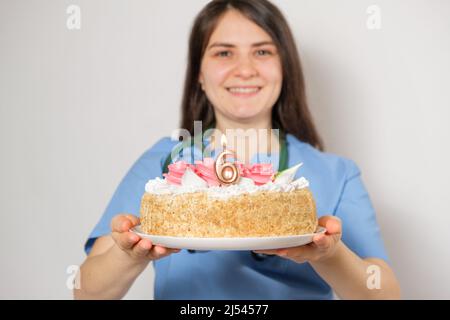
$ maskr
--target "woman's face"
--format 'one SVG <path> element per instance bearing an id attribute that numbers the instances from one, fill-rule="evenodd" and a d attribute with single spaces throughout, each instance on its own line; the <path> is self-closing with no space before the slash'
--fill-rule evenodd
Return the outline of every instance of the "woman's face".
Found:
<path id="1" fill-rule="evenodd" d="M 254 120 L 270 120 L 272 108 L 280 95 L 282 84 L 282 72 L 281 63 L 277 49 L 270 36 L 261 28 L 235 10 L 230 10 L 222 18 L 211 36 L 202 61 L 199 80 L 209 100 L 213 106 L 218 120 L 222 118 L 241 123 L 248 123 Z"/>

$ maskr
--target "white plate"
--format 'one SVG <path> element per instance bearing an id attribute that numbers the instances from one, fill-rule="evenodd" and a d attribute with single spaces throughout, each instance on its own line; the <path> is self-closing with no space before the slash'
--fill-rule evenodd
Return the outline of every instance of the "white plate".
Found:
<path id="1" fill-rule="evenodd" d="M 170 248 L 184 249 L 201 250 L 261 250 L 286 248 L 304 245 L 312 242 L 313 235 L 318 234 L 325 233 L 326 229 L 320 226 L 316 233 L 294 236 L 264 237 L 230 238 L 210 238 L 188 237 L 183 237 L 161 236 L 144 234 L 139 225 L 130 230 L 138 235 L 142 238 L 150 239 L 154 244 Z"/>

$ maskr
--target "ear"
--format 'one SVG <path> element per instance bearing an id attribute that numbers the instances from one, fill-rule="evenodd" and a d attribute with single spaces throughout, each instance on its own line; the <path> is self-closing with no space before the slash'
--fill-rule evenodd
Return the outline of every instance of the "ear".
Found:
<path id="1" fill-rule="evenodd" d="M 199 82 L 203 91 L 204 91 L 204 80 L 203 75 L 204 74 L 200 73 L 199 80 Z"/>

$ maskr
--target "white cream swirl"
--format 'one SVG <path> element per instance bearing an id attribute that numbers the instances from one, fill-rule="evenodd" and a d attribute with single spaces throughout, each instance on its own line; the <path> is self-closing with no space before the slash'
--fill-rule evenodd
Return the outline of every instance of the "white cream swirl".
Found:
<path id="1" fill-rule="evenodd" d="M 180 194 L 200 192 L 206 192 L 209 197 L 222 199 L 226 199 L 233 196 L 237 196 L 246 193 L 252 193 L 260 191 L 283 192 L 289 192 L 298 189 L 304 188 L 309 186 L 309 183 L 303 176 L 295 181 L 283 183 L 277 183 L 269 182 L 263 185 L 259 186 L 247 182 L 226 186 L 216 187 L 194 186 L 180 186 L 169 184 L 166 180 L 159 178 L 153 179 L 148 181 L 145 187 L 145 191 L 148 193 L 160 195 L 171 194 L 175 195 Z"/>

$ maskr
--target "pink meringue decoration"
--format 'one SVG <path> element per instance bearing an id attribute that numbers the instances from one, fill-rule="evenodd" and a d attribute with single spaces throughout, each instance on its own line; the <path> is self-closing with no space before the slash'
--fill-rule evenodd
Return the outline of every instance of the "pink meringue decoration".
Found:
<path id="1" fill-rule="evenodd" d="M 200 177 L 206 181 L 210 187 L 213 186 L 220 186 L 220 182 L 217 177 L 215 171 L 215 163 L 214 159 L 210 158 L 204 158 L 204 160 L 202 161 L 196 161 L 195 164 L 195 173 Z"/>
<path id="2" fill-rule="evenodd" d="M 234 163 L 238 170 L 239 174 L 241 177 L 245 177 L 249 170 L 248 167 L 244 164 L 238 161 L 234 162 Z"/>
<path id="3" fill-rule="evenodd" d="M 171 184 L 177 185 L 181 185 L 181 180 L 184 173 L 189 166 L 193 171 L 195 170 L 194 166 L 191 165 L 184 161 L 179 161 L 168 166 L 168 173 L 163 175 L 167 181 Z"/>
<path id="4" fill-rule="evenodd" d="M 206 158 L 202 161 L 196 161 L 194 166 L 184 161 L 180 161 L 169 165 L 168 168 L 169 172 L 167 174 L 163 174 L 168 183 L 175 185 L 182 185 L 182 178 L 187 168 L 190 168 L 194 173 L 207 182 L 209 187 L 216 186 L 220 186 L 221 184 L 215 172 L 215 161 L 211 158 Z M 255 185 L 263 185 L 274 179 L 274 173 L 272 164 L 255 164 L 248 166 L 240 162 L 236 161 L 235 164 L 241 177 L 249 178 L 254 181 Z"/>
<path id="5" fill-rule="evenodd" d="M 252 179 L 255 183 L 257 185 L 263 185 L 270 181 L 272 181 L 274 176 L 274 173 L 272 164 L 254 164 L 250 166 L 247 166 L 246 171 L 244 171 L 244 175 L 242 176 Z"/>

